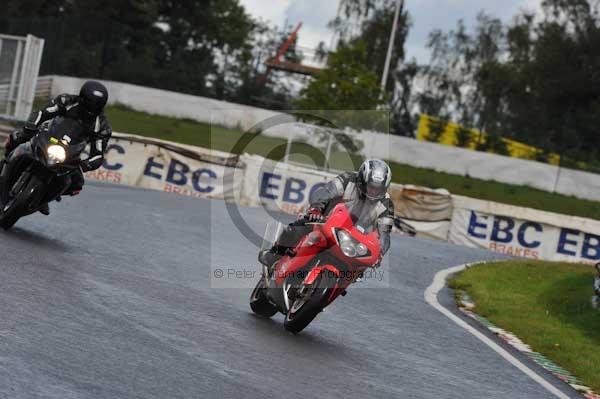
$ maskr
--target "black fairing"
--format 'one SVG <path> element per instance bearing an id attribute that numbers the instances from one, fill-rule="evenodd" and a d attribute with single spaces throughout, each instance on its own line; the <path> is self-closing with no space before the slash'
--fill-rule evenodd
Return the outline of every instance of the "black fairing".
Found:
<path id="1" fill-rule="evenodd" d="M 1 191 L 0 189 L 1 202 L 4 206 L 7 202 L 12 188 L 22 175 L 35 175 L 44 186 L 36 198 L 32 198 L 31 211 L 34 211 L 42 205 L 52 201 L 64 193 L 71 183 L 71 174 L 79 169 L 79 159 L 87 144 L 87 138 L 81 124 L 75 120 L 61 117 L 57 117 L 40 126 L 36 135 L 30 142 L 22 144 L 12 152 L 5 165 L 0 176 Z M 51 145 L 60 145 L 66 150 L 66 160 L 62 164 L 49 165 L 47 157 L 47 148 Z"/>
<path id="2" fill-rule="evenodd" d="M 38 133 L 32 140 L 32 149 L 38 161 L 42 162 L 46 165 L 46 150 L 49 145 L 57 143 L 65 148 L 67 155 L 66 166 L 78 161 L 81 154 L 84 150 L 87 144 L 87 137 L 80 122 L 69 118 L 58 117 L 40 126 Z"/>

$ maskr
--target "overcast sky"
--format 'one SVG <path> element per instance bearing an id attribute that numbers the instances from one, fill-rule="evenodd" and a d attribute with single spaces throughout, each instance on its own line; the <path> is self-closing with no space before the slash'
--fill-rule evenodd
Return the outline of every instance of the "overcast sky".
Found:
<path id="1" fill-rule="evenodd" d="M 438 28 L 445 30 L 454 28 L 458 20 L 462 18 L 468 26 L 472 26 L 479 11 L 483 10 L 506 21 L 510 20 L 520 9 L 537 11 L 542 0 L 406 0 L 406 5 L 413 19 L 413 24 L 407 44 L 407 52 L 408 58 L 414 57 L 421 62 L 426 62 L 429 58 L 425 46 L 429 32 Z M 336 16 L 338 0 L 240 0 L 246 7 L 249 13 L 256 17 L 260 17 L 282 27 L 286 21 L 290 24 L 294 25 L 301 21 L 303 25 L 299 38 L 299 45 L 314 48 L 321 41 L 329 44 L 333 33 L 327 29 L 327 23 Z"/>

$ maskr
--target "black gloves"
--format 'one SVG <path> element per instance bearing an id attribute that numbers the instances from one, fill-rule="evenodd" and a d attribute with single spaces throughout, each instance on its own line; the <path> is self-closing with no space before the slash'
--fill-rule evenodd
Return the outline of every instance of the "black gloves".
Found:
<path id="1" fill-rule="evenodd" d="M 102 157 L 98 157 L 92 161 L 88 160 L 84 160 L 80 162 L 80 166 L 83 173 L 95 170 L 101 167 L 103 162 L 103 158 Z"/>

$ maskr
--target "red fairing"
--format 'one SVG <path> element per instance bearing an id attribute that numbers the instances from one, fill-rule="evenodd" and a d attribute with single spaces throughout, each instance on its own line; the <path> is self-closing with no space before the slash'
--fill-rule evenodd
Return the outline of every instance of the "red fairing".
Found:
<path id="1" fill-rule="evenodd" d="M 336 259 L 338 264 L 343 264 L 347 270 L 358 273 L 372 266 L 378 261 L 380 254 L 380 244 L 377 230 L 367 234 L 363 233 L 356 228 L 345 204 L 338 204 L 330 213 L 326 223 L 322 225 L 315 225 L 312 232 L 303 238 L 296 247 L 294 257 L 286 256 L 279 261 L 275 272 L 276 285 L 281 286 L 286 278 L 300 272 L 321 252 L 326 251 Z M 330 302 L 355 280 L 355 276 L 344 276 L 335 264 L 322 264 L 313 268 L 306 277 L 304 283 L 309 284 L 315 280 L 322 272 L 326 270 L 342 278 L 339 285 L 332 294 Z M 369 252 L 368 256 L 355 258 L 349 257 L 344 254 L 338 244 L 337 237 L 335 232 L 341 229 L 346 230 L 355 240 L 366 246 Z"/>
<path id="2" fill-rule="evenodd" d="M 338 204 L 332 211 L 323 229 L 328 241 L 333 247 L 337 258 L 348 260 L 352 266 L 361 267 L 370 267 L 377 262 L 380 255 L 380 246 L 379 235 L 376 229 L 369 234 L 365 234 L 358 230 L 355 226 L 347 207 L 343 204 Z M 335 235 L 335 229 L 345 229 L 355 239 L 366 246 L 371 256 L 358 258 L 350 258 L 345 256 L 337 244 L 337 238 Z"/>
<path id="3" fill-rule="evenodd" d="M 313 284 L 315 280 L 322 272 L 326 270 L 339 277 L 341 276 L 341 272 L 338 269 L 331 265 L 324 265 L 326 266 L 321 266 L 313 268 L 307 276 L 304 281 L 304 284 Z"/>

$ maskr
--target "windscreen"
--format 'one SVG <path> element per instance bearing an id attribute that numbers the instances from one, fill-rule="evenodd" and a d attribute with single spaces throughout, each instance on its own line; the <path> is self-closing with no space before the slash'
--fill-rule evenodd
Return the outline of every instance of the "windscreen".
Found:
<path id="1" fill-rule="evenodd" d="M 283 223 L 274 221 L 268 223 L 265 229 L 265 232 L 263 236 L 263 242 L 262 240 L 261 250 L 267 250 L 271 248 L 279 238 L 284 228 Z"/>
<path id="2" fill-rule="evenodd" d="M 57 117 L 52 120 L 49 127 L 49 135 L 60 140 L 65 139 L 69 145 L 73 146 L 87 141 L 84 133 L 83 128 L 79 122 L 73 119 L 60 117 Z"/>
<path id="3" fill-rule="evenodd" d="M 379 201 L 352 200 L 346 204 L 351 215 L 353 221 L 358 230 L 366 234 L 373 231 L 379 214 L 377 209 Z"/>

